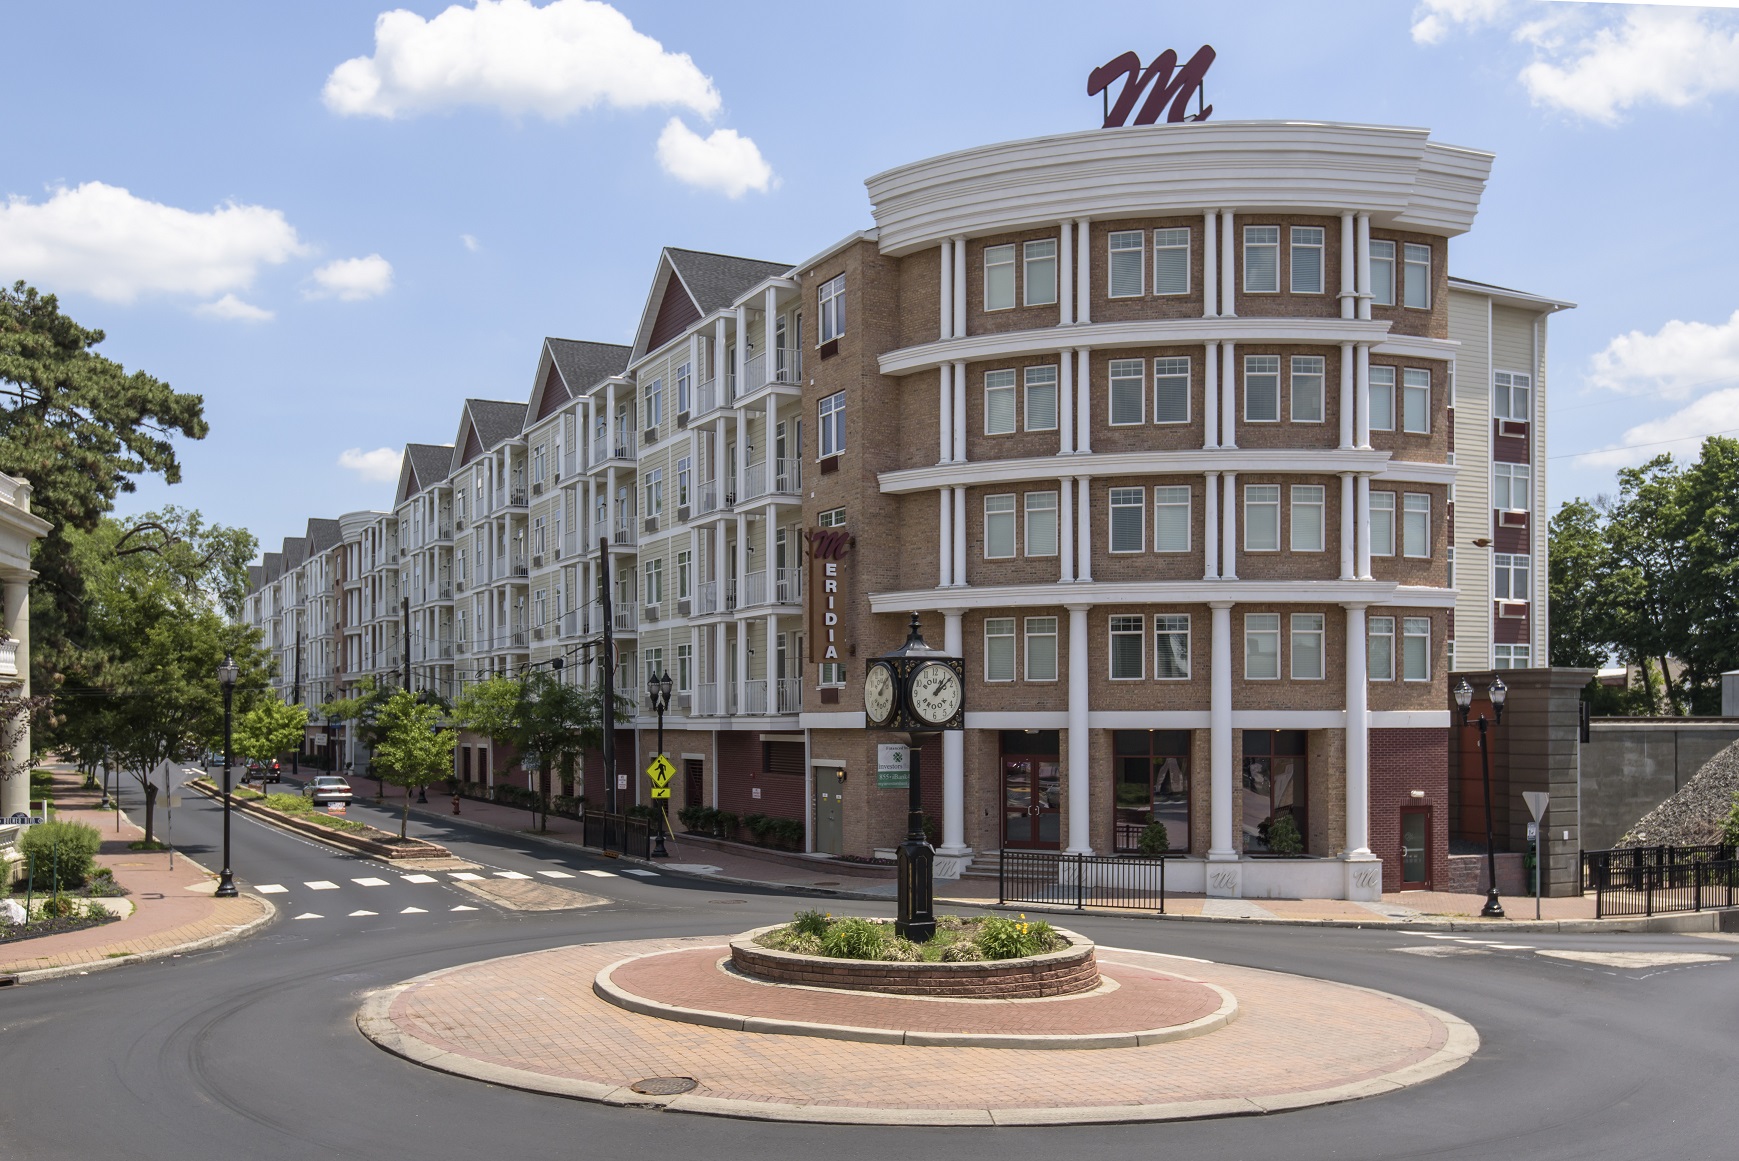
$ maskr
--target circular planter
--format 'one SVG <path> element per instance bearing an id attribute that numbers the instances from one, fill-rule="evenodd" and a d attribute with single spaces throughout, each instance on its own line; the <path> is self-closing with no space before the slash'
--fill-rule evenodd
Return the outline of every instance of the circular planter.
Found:
<path id="1" fill-rule="evenodd" d="M 951 963 L 898 962 L 842 959 L 780 951 L 758 945 L 753 940 L 779 925 L 756 929 L 730 942 L 732 967 L 742 975 L 771 983 L 907 995 L 961 998 L 1026 999 L 1070 995 L 1093 990 L 1101 985 L 1092 941 L 1070 930 L 1056 929 L 1071 945 L 1061 950 L 1016 959 Z"/>

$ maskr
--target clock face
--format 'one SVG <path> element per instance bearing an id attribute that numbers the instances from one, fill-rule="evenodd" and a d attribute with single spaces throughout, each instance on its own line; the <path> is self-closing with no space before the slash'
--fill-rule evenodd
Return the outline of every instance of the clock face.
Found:
<path id="1" fill-rule="evenodd" d="M 962 691 L 959 677 L 951 667 L 939 662 L 931 661 L 920 666 L 911 680 L 910 695 L 913 713 L 929 725 L 941 725 L 953 719 L 962 705 Z"/>
<path id="2" fill-rule="evenodd" d="M 866 713 L 870 721 L 877 724 L 885 723 L 893 717 L 896 695 L 895 682 L 891 667 L 885 664 L 878 664 L 871 667 L 866 674 L 864 692 Z"/>

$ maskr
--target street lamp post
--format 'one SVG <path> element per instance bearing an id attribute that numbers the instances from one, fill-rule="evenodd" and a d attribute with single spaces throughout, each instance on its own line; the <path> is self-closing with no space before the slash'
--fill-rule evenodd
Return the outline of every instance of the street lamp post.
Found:
<path id="1" fill-rule="evenodd" d="M 231 868 L 230 849 L 232 770 L 232 710 L 233 692 L 240 672 L 231 654 L 226 653 L 225 661 L 218 667 L 217 676 L 223 694 L 224 714 L 224 748 L 223 771 L 224 807 L 223 820 L 223 866 L 218 887 L 215 893 L 217 897 L 231 898 L 238 895 Z"/>
<path id="2" fill-rule="evenodd" d="M 1476 721 L 1481 758 L 1485 805 L 1485 821 L 1489 890 L 1481 915 L 1488 918 L 1504 918 L 1505 913 L 1500 902 L 1496 880 L 1493 829 L 1493 807 L 1487 739 L 1488 720 L 1482 713 Z M 1497 675 L 1487 690 L 1495 714 L 1490 725 L 1500 724 L 1508 688 Z M 1453 691 L 1464 729 L 1468 724 L 1473 692 L 1465 676 Z"/>
<path id="3" fill-rule="evenodd" d="M 668 706 L 674 683 L 667 671 L 662 676 L 648 675 L 647 689 L 650 701 L 657 714 L 657 753 L 661 758 L 664 754 L 664 715 Z M 667 805 L 668 797 L 657 800 L 656 822 L 654 828 L 652 857 L 669 857 L 665 845 L 665 832 L 668 826 Z"/>

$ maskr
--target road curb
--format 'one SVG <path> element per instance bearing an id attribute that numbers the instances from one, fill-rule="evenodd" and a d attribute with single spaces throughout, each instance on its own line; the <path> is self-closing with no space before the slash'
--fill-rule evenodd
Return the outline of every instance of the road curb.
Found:
<path id="1" fill-rule="evenodd" d="M 242 926 L 199 939 L 146 952 L 86 963 L 16 973 L 14 979 L 17 984 L 35 983 L 70 976 L 83 975 L 128 965 L 142 963 L 222 946 L 239 941 L 253 934 L 276 918 L 278 909 L 271 901 L 251 891 L 244 891 L 240 893 L 265 909 L 262 914 Z"/>

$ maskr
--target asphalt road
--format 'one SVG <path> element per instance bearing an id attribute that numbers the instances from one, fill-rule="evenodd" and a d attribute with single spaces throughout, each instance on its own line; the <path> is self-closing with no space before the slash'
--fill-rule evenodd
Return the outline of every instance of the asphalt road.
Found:
<path id="1" fill-rule="evenodd" d="M 1739 1109 L 1733 1100 L 1739 985 L 1735 964 L 1624 971 L 1380 930 L 1163 923 L 1082 915 L 1067 922 L 1100 942 L 1267 967 L 1397 992 L 1452 1011 L 1476 1025 L 1484 1044 L 1472 1062 L 1444 1078 L 1385 1097 L 1265 1117 L 1157 1125 L 1048 1129 L 897 1129 L 788 1125 L 603 1107 L 507 1090 L 425 1070 L 380 1051 L 356 1032 L 353 1016 L 365 991 L 446 966 L 573 942 L 724 933 L 783 919 L 814 900 L 673 876 L 586 875 L 622 865 L 441 823 L 431 827 L 464 858 L 607 898 L 604 907 L 540 913 L 500 911 L 448 883 L 408 883 L 378 862 L 348 857 L 237 816 L 233 860 L 243 885 L 276 885 L 280 919 L 255 937 L 225 949 L 0 991 L 0 1159 L 22 1161 L 374 1158 L 775 1157 L 826 1155 L 831 1161 L 885 1161 L 913 1150 L 968 1161 L 1089 1153 L 1097 1160 L 1328 1158 L 1724 1159 L 1739 1156 Z M 1739 953 L 1739 945 L 1679 936 L 1518 936 L 1526 947 Z M 218 806 L 189 796 L 175 818 L 177 845 L 217 869 Z M 886 915 L 882 904 L 839 902 L 831 910 Z"/>

